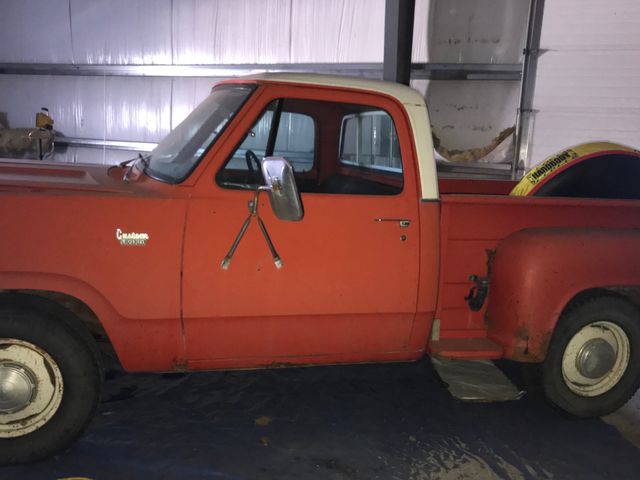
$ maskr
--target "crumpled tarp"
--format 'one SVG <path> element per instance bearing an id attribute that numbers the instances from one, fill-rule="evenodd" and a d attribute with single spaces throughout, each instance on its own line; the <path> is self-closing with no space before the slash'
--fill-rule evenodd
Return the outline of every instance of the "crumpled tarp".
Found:
<path id="1" fill-rule="evenodd" d="M 514 137 L 515 127 L 510 127 L 503 130 L 485 146 L 463 150 L 448 149 L 443 145 L 438 137 L 433 132 L 433 141 L 435 150 L 443 159 L 453 162 L 468 162 L 491 163 L 508 163 L 512 161 L 514 156 Z"/>

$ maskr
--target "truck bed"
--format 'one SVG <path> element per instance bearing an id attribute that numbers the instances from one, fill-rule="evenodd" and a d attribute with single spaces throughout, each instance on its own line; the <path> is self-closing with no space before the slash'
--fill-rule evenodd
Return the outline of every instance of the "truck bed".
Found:
<path id="1" fill-rule="evenodd" d="M 484 320 L 486 305 L 478 312 L 470 311 L 464 299 L 473 285 L 469 278 L 472 274 L 487 276 L 487 250 L 494 250 L 501 240 L 513 233 L 522 229 L 548 227 L 578 228 L 582 227 L 640 229 L 640 200 L 613 200 L 548 197 L 512 197 L 504 193 L 513 182 L 487 181 L 455 181 L 441 182 L 445 193 L 441 192 L 441 236 L 440 295 L 435 318 L 440 319 L 440 339 L 477 337 L 485 339 L 487 332 Z M 478 192 L 492 192 L 497 194 L 479 194 Z M 470 193 L 447 193 L 453 191 Z"/>

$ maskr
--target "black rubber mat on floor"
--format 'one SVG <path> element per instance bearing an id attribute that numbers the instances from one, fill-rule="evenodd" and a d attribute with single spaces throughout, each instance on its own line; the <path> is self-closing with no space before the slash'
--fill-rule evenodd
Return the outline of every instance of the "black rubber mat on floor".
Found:
<path id="1" fill-rule="evenodd" d="M 65 453 L 42 463 L 0 469 L 1 479 L 52 479 L 84 477 L 96 480 L 111 479 L 388 479 L 636 479 L 640 470 L 640 452 L 613 428 L 599 420 L 572 420 L 547 405 L 535 391 L 516 403 L 471 404 L 454 401 L 440 383 L 428 360 L 413 364 L 372 365 L 175 375 L 114 375 L 106 382 L 105 397 L 94 422 L 81 440 Z"/>

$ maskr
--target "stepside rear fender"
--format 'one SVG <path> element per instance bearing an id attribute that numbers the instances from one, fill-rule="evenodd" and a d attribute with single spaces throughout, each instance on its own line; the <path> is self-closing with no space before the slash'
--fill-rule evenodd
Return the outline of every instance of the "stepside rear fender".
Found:
<path id="1" fill-rule="evenodd" d="M 171 371 L 184 363 L 183 356 L 182 341 L 175 328 L 176 319 L 130 319 L 122 317 L 107 299 L 91 285 L 76 278 L 64 275 L 36 272 L 0 272 L 0 290 L 37 291 L 64 294 L 83 302 L 93 312 L 104 329 L 117 354 L 121 364 L 127 371 Z"/>
<path id="2" fill-rule="evenodd" d="M 590 228 L 542 228 L 522 230 L 507 237 L 498 246 L 493 264 L 487 316 L 489 338 L 501 344 L 505 350 L 505 357 L 516 361 L 537 362 L 544 360 L 553 331 L 564 308 L 580 293 L 593 289 L 607 289 L 618 291 L 640 287 L 640 231 Z"/>

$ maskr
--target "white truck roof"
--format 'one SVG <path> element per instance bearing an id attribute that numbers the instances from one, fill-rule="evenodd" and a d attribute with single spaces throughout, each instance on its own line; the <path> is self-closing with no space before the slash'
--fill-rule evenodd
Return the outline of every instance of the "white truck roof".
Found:
<path id="1" fill-rule="evenodd" d="M 277 72 L 275 73 L 264 73 L 241 77 L 243 78 L 270 81 L 297 83 L 340 87 L 371 91 L 392 96 L 404 104 L 409 104 L 424 105 L 425 101 L 421 94 L 415 90 L 405 85 L 397 83 L 378 80 L 355 77 L 322 74 Z"/>

